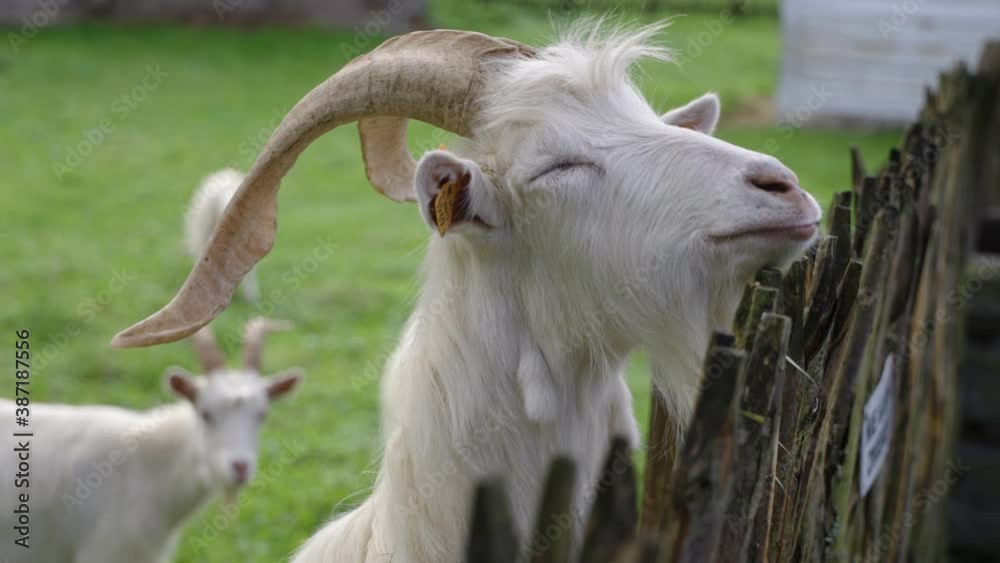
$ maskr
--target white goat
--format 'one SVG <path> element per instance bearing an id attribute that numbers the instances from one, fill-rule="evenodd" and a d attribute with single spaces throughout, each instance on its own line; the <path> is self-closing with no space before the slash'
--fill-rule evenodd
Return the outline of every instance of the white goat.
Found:
<path id="1" fill-rule="evenodd" d="M 239 279 L 273 244 L 279 182 L 309 142 L 339 124 L 358 120 L 368 177 L 379 191 L 396 200 L 417 200 L 422 217 L 433 230 L 419 300 L 385 372 L 382 389 L 384 458 L 371 498 L 324 527 L 299 550 L 294 563 L 395 562 L 460 562 L 474 482 L 488 475 L 506 476 L 517 533 L 527 537 L 547 467 L 557 453 L 576 460 L 580 478 L 569 531 L 578 537 L 609 436 L 624 435 L 638 443 L 637 427 L 623 373 L 629 353 L 644 347 L 652 360 L 656 385 L 682 427 L 690 414 L 700 380 L 701 362 L 712 328 L 728 328 L 744 284 L 761 266 L 782 266 L 801 254 L 817 237 L 820 211 L 814 199 L 799 188 L 795 175 L 773 157 L 740 148 L 711 137 L 719 114 L 719 100 L 711 93 L 659 117 L 630 81 L 630 68 L 642 57 L 667 58 L 667 53 L 649 44 L 658 27 L 607 33 L 581 27 L 552 46 L 539 50 L 505 39 L 457 31 L 417 32 L 395 38 L 349 64 L 306 96 L 287 116 L 261 154 L 220 224 L 220 232 L 175 299 L 158 313 L 118 335 L 113 344 L 120 347 L 167 342 L 199 329 L 224 307 Z M 420 119 L 470 139 L 465 159 L 442 151 L 428 152 L 417 166 L 405 146 L 406 118 Z"/>
<path id="2" fill-rule="evenodd" d="M 197 261 L 205 250 L 214 229 L 230 201 L 246 176 L 238 170 L 227 168 L 211 174 L 203 179 L 193 196 L 184 219 L 185 243 L 186 250 L 193 260 Z M 261 295 L 255 269 L 249 272 L 239 287 L 245 300 L 251 303 L 257 303 Z"/>
<path id="3" fill-rule="evenodd" d="M 56 404 L 31 404 L 29 428 L 14 427 L 14 402 L 0 399 L 0 449 L 9 454 L 26 438 L 12 437 L 13 432 L 32 431 L 27 488 L 14 487 L 19 463 L 7 454 L 0 461 L 0 561 L 10 563 L 168 563 L 184 521 L 223 490 L 233 492 L 250 482 L 256 470 L 258 433 L 271 402 L 295 388 L 302 378 L 297 368 L 265 378 L 259 375 L 260 347 L 266 331 L 283 326 L 258 319 L 247 326 L 245 368 L 227 370 L 207 328 L 193 337 L 207 376 L 195 377 L 180 368 L 170 368 L 164 376 L 170 389 L 187 401 L 142 412 L 107 406 L 76 406 Z M 17 530 L 19 515 L 12 511 L 25 504 L 30 519 L 26 529 Z M 13 542 L 27 534 L 27 549 Z M 27 492 L 27 503 L 18 497 Z"/>

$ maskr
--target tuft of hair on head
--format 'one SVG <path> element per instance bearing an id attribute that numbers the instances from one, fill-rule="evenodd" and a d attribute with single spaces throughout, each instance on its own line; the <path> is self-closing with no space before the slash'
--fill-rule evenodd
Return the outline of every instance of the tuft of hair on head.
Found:
<path id="1" fill-rule="evenodd" d="M 549 45 L 540 49 L 536 57 L 507 65 L 498 75 L 499 85 L 488 97 L 482 125 L 485 131 L 515 122 L 547 122 L 552 120 L 551 109 L 553 105 L 545 102 L 556 97 L 584 102 L 591 98 L 613 96 L 623 89 L 634 90 L 637 65 L 644 60 L 672 61 L 672 51 L 656 41 L 664 29 L 670 26 L 671 20 L 663 20 L 652 24 L 640 25 L 601 18 L 588 17 L 580 19 L 557 32 L 557 39 Z"/>
<path id="2" fill-rule="evenodd" d="M 586 75 L 594 89 L 608 89 L 624 82 L 631 84 L 637 63 L 647 59 L 667 62 L 672 61 L 672 51 L 656 40 L 672 22 L 668 19 L 644 25 L 637 24 L 633 22 L 613 21 L 605 17 L 583 17 L 558 32 L 556 41 L 542 50 L 542 58 L 560 59 L 571 64 L 579 65 L 576 70 L 589 69 Z"/>

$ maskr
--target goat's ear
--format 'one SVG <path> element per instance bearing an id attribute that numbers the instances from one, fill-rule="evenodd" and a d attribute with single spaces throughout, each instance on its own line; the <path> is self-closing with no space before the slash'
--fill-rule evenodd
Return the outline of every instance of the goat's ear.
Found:
<path id="1" fill-rule="evenodd" d="M 164 378 L 164 382 L 166 387 L 175 394 L 184 398 L 193 403 L 196 401 L 200 387 L 196 376 L 184 369 L 176 366 L 172 366 L 165 371 Z"/>
<path id="2" fill-rule="evenodd" d="M 305 376 L 303 370 L 299 368 L 291 368 L 291 369 L 269 376 L 265 380 L 265 386 L 268 397 L 271 401 L 281 398 L 299 387 Z"/>
<path id="3" fill-rule="evenodd" d="M 718 123 L 720 115 L 720 102 L 718 96 L 713 93 L 708 93 L 694 100 L 686 105 L 672 110 L 661 116 L 661 120 L 667 124 L 695 130 L 709 135 L 713 134 Z"/>
<path id="4" fill-rule="evenodd" d="M 443 236 L 460 227 L 474 225 L 478 227 L 487 228 L 501 224 L 505 213 L 489 181 L 476 164 L 469 160 L 459 158 L 446 151 L 439 150 L 426 153 L 419 162 L 415 176 L 415 190 L 421 215 L 429 226 Z"/>

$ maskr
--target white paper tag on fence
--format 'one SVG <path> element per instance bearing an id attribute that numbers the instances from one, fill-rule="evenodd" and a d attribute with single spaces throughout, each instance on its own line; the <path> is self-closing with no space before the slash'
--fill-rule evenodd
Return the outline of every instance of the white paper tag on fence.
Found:
<path id="1" fill-rule="evenodd" d="M 881 377 L 865 405 L 861 439 L 860 472 L 860 493 L 862 497 L 866 495 L 880 473 L 890 449 L 893 427 L 893 356 L 891 353 L 886 359 Z"/>

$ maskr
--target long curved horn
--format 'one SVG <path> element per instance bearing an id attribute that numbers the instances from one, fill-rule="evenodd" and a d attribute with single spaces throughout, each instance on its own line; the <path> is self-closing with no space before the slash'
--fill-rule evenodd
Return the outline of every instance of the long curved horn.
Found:
<path id="1" fill-rule="evenodd" d="M 415 201 L 416 197 L 413 188 L 413 179 L 415 174 L 416 162 L 406 145 L 407 119 L 394 117 L 376 117 L 359 120 L 358 127 L 362 148 L 362 154 L 369 182 L 381 193 L 397 201 Z"/>
<path id="2" fill-rule="evenodd" d="M 224 357 L 217 345 L 214 335 L 209 327 L 205 326 L 193 334 L 190 339 L 202 366 L 203 372 L 207 375 L 224 366 Z"/>
<path id="3" fill-rule="evenodd" d="M 497 62 L 533 56 L 534 50 L 517 42 L 469 32 L 442 30 L 411 33 L 388 40 L 373 51 L 355 59 L 304 97 L 288 114 L 266 144 L 216 228 L 206 250 L 177 295 L 158 312 L 118 334 L 111 342 L 117 348 L 153 345 L 178 340 L 206 325 L 226 307 L 236 286 L 253 265 L 269 252 L 275 239 L 277 193 L 281 180 L 304 149 L 319 136 L 339 125 L 364 119 L 362 129 L 364 153 L 371 163 L 384 166 L 368 167 L 369 178 L 379 191 L 396 200 L 412 199 L 412 157 L 404 153 L 405 118 L 417 119 L 467 137 L 478 116 L 483 85 Z M 387 121 L 375 120 L 380 117 L 395 118 Z"/>
<path id="4" fill-rule="evenodd" d="M 291 329 L 293 325 L 291 322 L 287 321 L 272 320 L 260 317 L 256 317 L 247 322 L 245 330 L 245 339 L 244 362 L 245 367 L 259 372 L 261 368 L 261 361 L 263 341 L 267 334 L 274 331 L 286 331 Z"/>

